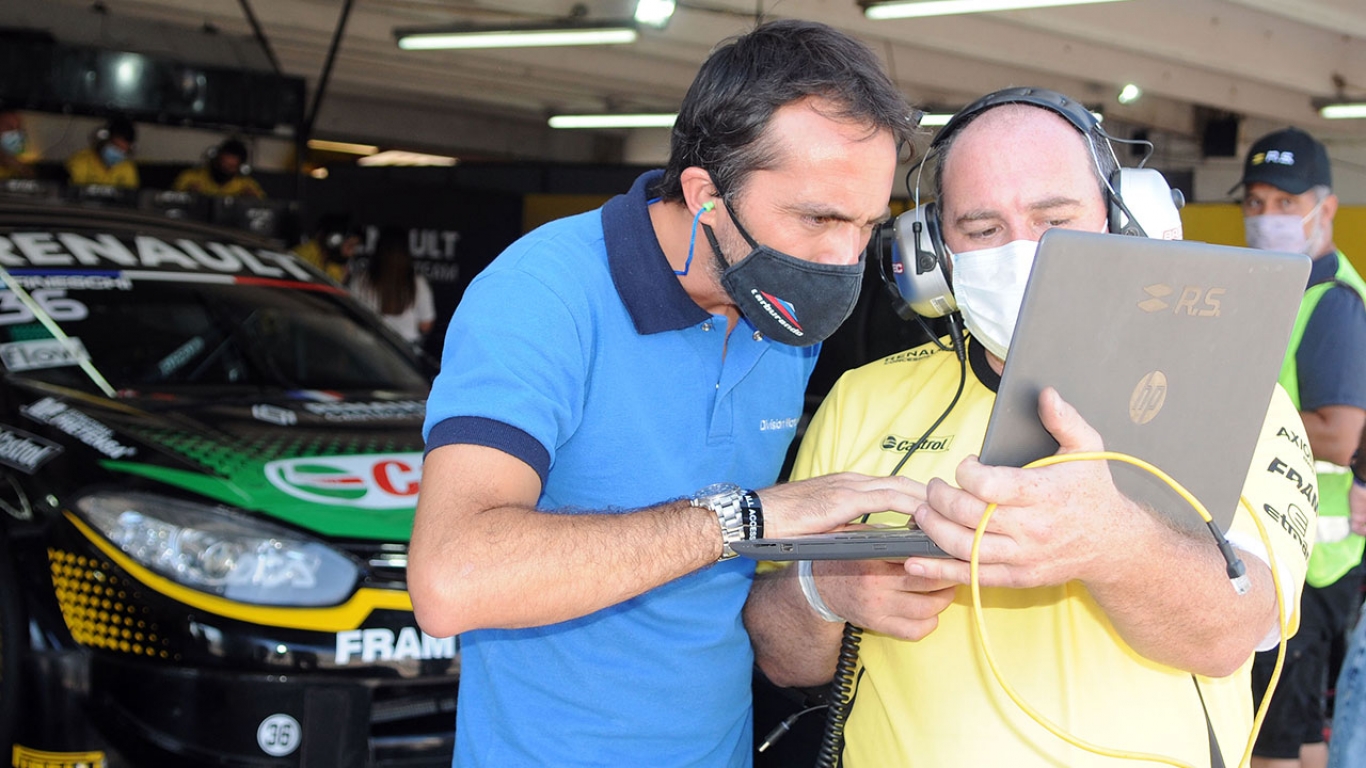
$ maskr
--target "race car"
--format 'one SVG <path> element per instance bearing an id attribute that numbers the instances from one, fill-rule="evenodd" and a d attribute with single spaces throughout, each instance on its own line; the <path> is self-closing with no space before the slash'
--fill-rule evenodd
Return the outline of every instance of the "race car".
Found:
<path id="1" fill-rule="evenodd" d="M 407 549 L 422 467 L 421 421 L 433 368 L 339 286 L 275 244 L 230 231 L 137 212 L 0 204 L 0 526 L 0 745 L 16 767 L 109 768 L 171 766 L 448 766 L 451 758 L 459 662 L 458 641 L 425 635 L 415 622 L 406 588 Z"/>

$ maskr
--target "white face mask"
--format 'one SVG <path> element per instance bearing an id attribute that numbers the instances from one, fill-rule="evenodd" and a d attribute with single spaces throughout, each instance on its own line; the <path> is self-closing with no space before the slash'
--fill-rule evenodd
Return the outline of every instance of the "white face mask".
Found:
<path id="1" fill-rule="evenodd" d="M 1319 201 L 1307 215 L 1300 217 L 1290 214 L 1267 214 L 1245 218 L 1245 239 L 1250 248 L 1305 254 L 1312 257 L 1319 255 L 1313 251 L 1318 248 L 1321 227 L 1319 221 L 1315 218 L 1315 224 L 1310 236 L 1304 234 L 1304 225 L 1311 217 L 1316 217 L 1323 202 Z"/>
<path id="2" fill-rule="evenodd" d="M 951 254 L 953 292 L 969 332 L 995 356 L 1004 360 L 1012 339 L 1024 292 L 1033 265 L 1038 243 L 1030 240 L 1017 240 L 998 247 Z"/>

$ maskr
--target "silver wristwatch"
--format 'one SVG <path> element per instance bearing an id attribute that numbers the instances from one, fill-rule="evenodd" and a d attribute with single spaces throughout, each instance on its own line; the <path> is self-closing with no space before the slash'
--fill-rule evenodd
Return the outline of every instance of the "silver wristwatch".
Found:
<path id="1" fill-rule="evenodd" d="M 750 522 L 757 517 L 760 521 L 762 512 L 757 494 L 732 483 L 715 483 L 696 491 L 691 498 L 691 506 L 710 509 L 717 515 L 722 537 L 722 553 L 718 560 L 726 560 L 736 556 L 732 543 L 749 539 L 759 535 Z"/>

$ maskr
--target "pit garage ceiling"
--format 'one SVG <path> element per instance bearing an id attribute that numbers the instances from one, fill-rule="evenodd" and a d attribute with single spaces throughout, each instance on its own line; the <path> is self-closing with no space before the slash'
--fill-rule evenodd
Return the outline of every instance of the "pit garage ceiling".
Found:
<path id="1" fill-rule="evenodd" d="M 1094 5 L 888 21 L 867 20 L 856 0 L 682 0 L 665 29 L 645 29 L 635 44 L 594 47 L 415 52 L 396 47 L 395 27 L 549 19 L 571 15 L 576 4 L 592 18 L 629 18 L 635 0 L 354 0 L 315 129 L 318 135 L 493 157 L 554 160 L 601 159 L 630 161 L 639 141 L 623 130 L 591 135 L 547 129 L 546 116 L 558 112 L 674 111 L 700 63 L 717 43 L 752 26 L 757 15 L 817 20 L 851 32 L 874 47 L 904 92 L 919 106 L 952 109 L 998 87 L 1029 84 L 1060 89 L 1104 110 L 1107 124 L 1170 139 L 1172 145 L 1198 148 L 1206 121 L 1232 115 L 1241 119 L 1241 147 L 1266 130 L 1294 123 L 1353 153 L 1366 147 L 1366 120 L 1323 120 L 1310 101 L 1336 95 L 1335 78 L 1350 97 L 1366 97 L 1366 3 L 1361 0 L 1132 0 Z M 100 24 L 99 35 L 112 45 L 131 35 L 144 53 L 182 53 L 196 47 L 206 23 L 225 37 L 247 38 L 253 33 L 241 0 L 104 0 L 99 14 L 88 0 L 15 0 L 0 22 L 13 25 Z M 247 0 L 283 70 L 316 87 L 344 4 L 341 0 Z M 1125 107 L 1114 96 L 1130 81 L 1143 88 L 1144 98 Z M 259 50 L 234 54 L 255 66 L 267 66 Z"/>

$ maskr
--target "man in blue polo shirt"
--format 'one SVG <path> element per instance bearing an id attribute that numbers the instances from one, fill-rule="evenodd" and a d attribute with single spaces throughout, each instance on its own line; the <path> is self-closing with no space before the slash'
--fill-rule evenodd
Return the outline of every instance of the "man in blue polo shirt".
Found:
<path id="1" fill-rule="evenodd" d="M 462 661 L 455 757 L 456 765 L 748 766 L 752 751 L 750 695 L 752 652 L 739 616 L 753 575 L 753 562 L 734 558 L 729 544 L 742 538 L 824 531 L 873 511 L 915 512 L 924 488 L 906 479 L 845 474 L 771 487 L 794 435 L 818 346 L 852 311 L 862 279 L 862 253 L 873 226 L 886 215 L 898 151 L 915 128 L 909 108 L 868 47 L 822 24 L 788 20 L 768 23 L 718 48 L 705 62 L 681 105 L 666 170 L 643 175 L 626 194 L 592 212 L 550 223 L 517 241 L 472 282 L 453 318 L 425 424 L 428 453 L 410 553 L 409 585 L 418 622 L 432 635 L 461 634 Z"/>

